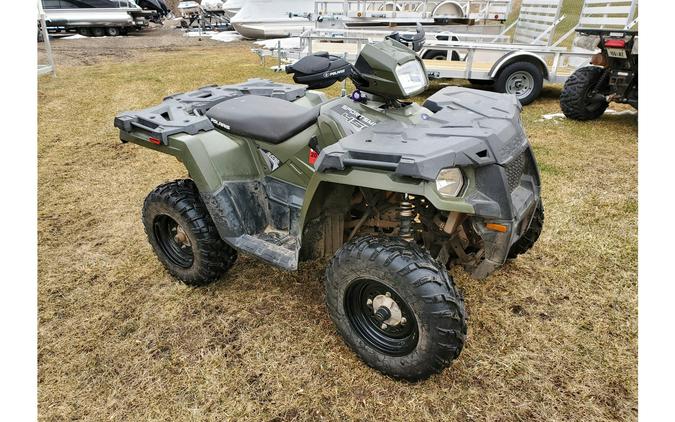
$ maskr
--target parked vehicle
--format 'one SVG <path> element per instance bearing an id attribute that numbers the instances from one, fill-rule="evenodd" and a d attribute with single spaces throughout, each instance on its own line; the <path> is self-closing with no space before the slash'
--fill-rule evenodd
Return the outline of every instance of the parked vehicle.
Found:
<path id="1" fill-rule="evenodd" d="M 180 1 L 176 7 L 180 16 L 184 18 L 189 18 L 194 15 L 198 15 L 201 11 L 200 4 L 196 1 Z"/>
<path id="2" fill-rule="evenodd" d="M 560 99 L 560 103 L 563 113 L 569 118 L 577 120 L 590 120 L 600 117 L 611 102 L 626 103 L 638 109 L 638 31 L 628 31 L 585 29 L 577 29 L 580 34 L 594 38 L 600 50 L 591 60 L 591 65 L 579 68 L 566 80 Z"/>
<path id="3" fill-rule="evenodd" d="M 246 0 L 236 15 L 231 18 L 230 22 L 235 30 L 245 38 L 254 39 L 282 38 L 292 36 L 297 36 L 314 25 L 309 15 L 314 8 L 314 0 Z"/>
<path id="4" fill-rule="evenodd" d="M 182 1 L 176 6 L 181 17 L 180 26 L 187 29 L 197 26 L 201 30 L 230 30 L 231 28 L 229 21 L 222 9 L 223 3 L 221 0 L 204 0 L 201 4 L 194 1 Z"/>
<path id="5" fill-rule="evenodd" d="M 414 25 L 418 23 L 425 25 L 469 24 L 478 21 L 506 21 L 511 7 L 511 0 L 402 0 L 398 1 L 366 0 L 316 0 L 314 14 L 321 19 L 339 21 L 341 28 L 358 28 L 382 26 L 397 26 Z"/>
<path id="6" fill-rule="evenodd" d="M 160 105 L 144 110 L 121 113 L 114 119 L 122 140 L 177 157 L 186 167 L 190 178 L 162 184 L 147 196 L 141 218 L 155 254 L 170 273 L 187 284 L 200 285 L 214 281 L 230 269 L 242 251 L 283 269 L 296 271 L 299 261 L 331 256 L 325 279 L 327 309 L 344 341 L 369 365 L 396 378 L 422 379 L 448 366 L 461 353 L 466 337 L 466 314 L 462 296 L 445 268 L 459 264 L 475 278 L 485 278 L 508 260 L 531 249 L 541 232 L 544 217 L 537 164 L 520 122 L 520 106 L 513 96 L 447 86 L 430 97 L 423 106 L 406 100 L 426 90 L 428 82 L 422 61 L 404 42 L 418 50 L 423 41 L 423 31 L 411 38 L 397 34 L 363 48 L 354 66 L 339 57 L 321 54 L 306 57 L 288 69 L 299 86 L 256 79 L 236 85 L 212 86 L 166 98 Z M 350 96 L 329 99 L 320 91 L 306 90 L 325 87 L 349 77 L 358 89 Z"/>
<path id="7" fill-rule="evenodd" d="M 151 22 L 160 23 L 162 22 L 162 19 L 170 15 L 170 11 L 164 0 L 136 0 L 137 5 L 145 10 L 147 10 L 151 12 L 148 18 Z"/>
<path id="8" fill-rule="evenodd" d="M 225 16 L 229 19 L 236 15 L 237 12 L 239 11 L 246 0 L 226 0 L 223 5 L 222 8 Z"/>
<path id="9" fill-rule="evenodd" d="M 114 36 L 123 35 L 130 31 L 138 30 L 148 26 L 148 17 L 154 12 L 142 10 L 133 0 L 42 0 L 44 8 L 46 25 L 49 33 L 62 33 L 75 32 L 87 36 Z"/>

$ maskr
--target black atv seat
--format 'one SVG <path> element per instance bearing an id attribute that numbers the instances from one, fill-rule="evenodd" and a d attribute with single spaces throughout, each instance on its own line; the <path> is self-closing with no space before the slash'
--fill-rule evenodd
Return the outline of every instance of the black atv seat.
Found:
<path id="1" fill-rule="evenodd" d="M 319 113 L 319 107 L 308 108 L 277 98 L 252 95 L 244 96 L 224 101 L 214 106 L 206 112 L 206 116 L 218 127 L 223 128 L 235 134 L 252 137 L 256 139 L 276 144 L 283 142 L 315 123 Z"/>

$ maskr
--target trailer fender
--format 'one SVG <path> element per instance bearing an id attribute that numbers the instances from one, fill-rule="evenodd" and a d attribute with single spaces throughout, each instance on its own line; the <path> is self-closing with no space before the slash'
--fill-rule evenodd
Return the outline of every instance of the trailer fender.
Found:
<path id="1" fill-rule="evenodd" d="M 463 18 L 465 14 L 463 9 L 459 2 L 450 0 L 448 1 L 444 1 L 439 4 L 433 9 L 432 14 L 432 18 L 436 18 L 440 13 L 445 12 L 442 16 L 453 16 L 450 12 L 454 12 L 458 18 Z"/>
<path id="2" fill-rule="evenodd" d="M 548 68 L 546 63 L 539 55 L 527 51 L 519 50 L 508 53 L 497 60 L 490 70 L 489 75 L 492 79 L 495 79 L 501 70 L 513 63 L 520 62 L 530 62 L 540 67 L 544 79 L 549 80 L 549 75 Z"/>

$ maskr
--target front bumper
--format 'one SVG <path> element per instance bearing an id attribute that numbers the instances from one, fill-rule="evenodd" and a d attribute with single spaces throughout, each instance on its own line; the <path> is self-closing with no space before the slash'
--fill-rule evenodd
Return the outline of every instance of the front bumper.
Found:
<path id="1" fill-rule="evenodd" d="M 483 241 L 483 259 L 470 273 L 475 278 L 484 278 L 494 271 L 506 261 L 511 248 L 529 229 L 537 207 L 541 203 L 540 188 L 540 179 L 534 156 L 529 146 L 523 152 L 504 165 L 492 165 L 477 169 L 475 173 L 476 189 L 466 196 L 465 200 L 473 206 L 475 213 L 471 220 L 473 228 Z M 507 228 L 503 231 L 493 230 L 494 225 Z"/>

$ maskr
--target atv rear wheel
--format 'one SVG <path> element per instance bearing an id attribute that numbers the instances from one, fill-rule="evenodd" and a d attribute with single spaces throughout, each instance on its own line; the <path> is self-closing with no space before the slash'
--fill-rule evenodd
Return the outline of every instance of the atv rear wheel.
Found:
<path id="1" fill-rule="evenodd" d="M 603 67 L 587 66 L 578 69 L 566 80 L 560 98 L 560 105 L 565 116 L 571 119 L 583 121 L 596 119 L 604 113 L 608 106 L 607 101 L 594 99 L 593 92 L 601 77 L 604 71 Z"/>
<path id="2" fill-rule="evenodd" d="M 534 212 L 531 223 L 527 230 L 511 247 L 508 254 L 508 259 L 515 259 L 518 255 L 523 254 L 530 250 L 534 245 L 538 239 L 543 229 L 544 219 L 544 211 L 543 204 L 540 202 Z"/>
<path id="3" fill-rule="evenodd" d="M 193 182 L 189 179 L 170 182 L 159 186 L 147 196 L 144 203 L 142 217 L 146 233 L 155 253 L 170 274 L 189 285 L 203 285 L 216 280 L 228 270 L 235 262 L 238 253 L 221 239 L 213 222 L 205 207 Z"/>
<path id="4" fill-rule="evenodd" d="M 365 236 L 346 243 L 331 260 L 326 272 L 326 302 L 330 315 L 342 337 L 351 349 L 368 365 L 388 375 L 413 381 L 423 379 L 441 371 L 459 356 L 464 344 L 467 329 L 463 299 L 446 270 L 435 261 L 428 252 L 417 245 L 397 238 Z"/>

